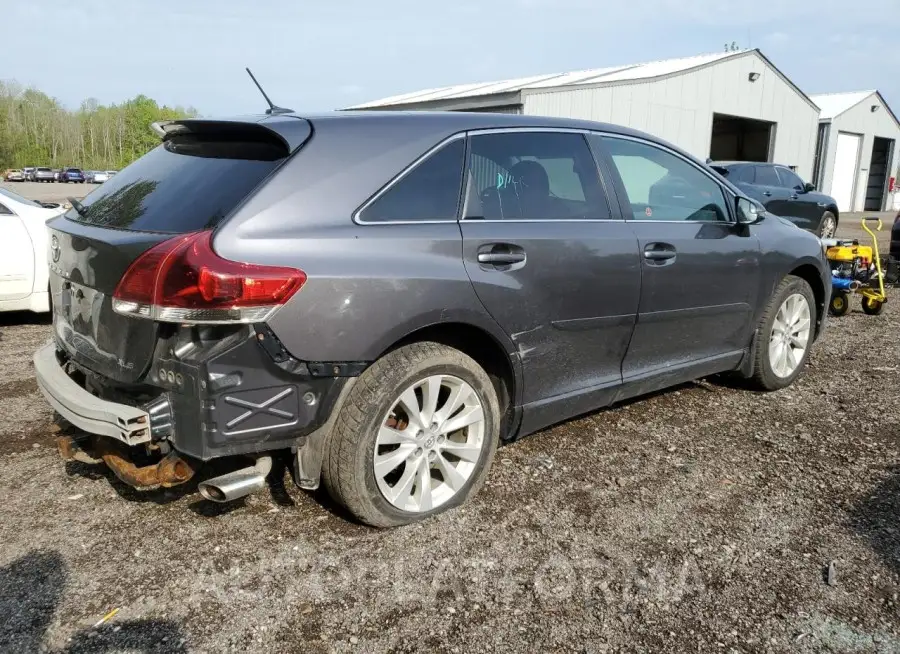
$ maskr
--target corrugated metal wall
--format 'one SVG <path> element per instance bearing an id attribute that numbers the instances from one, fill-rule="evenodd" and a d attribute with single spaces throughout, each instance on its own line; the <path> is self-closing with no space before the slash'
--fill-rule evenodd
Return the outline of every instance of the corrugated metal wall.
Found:
<path id="1" fill-rule="evenodd" d="M 480 113 L 493 113 L 516 114 L 523 114 L 523 109 L 522 105 L 506 105 L 504 106 L 490 107 L 465 109 L 464 111 Z"/>
<path id="2" fill-rule="evenodd" d="M 831 194 L 836 152 L 838 132 L 844 132 L 863 135 L 859 162 L 853 196 L 853 211 L 863 211 L 868 177 L 868 169 L 871 161 L 874 136 L 895 140 L 893 161 L 889 162 L 888 176 L 894 176 L 900 157 L 900 131 L 887 109 L 881 102 L 876 94 L 874 94 L 864 101 L 833 119 L 827 146 L 821 189 L 826 193 Z M 879 111 L 872 112 L 870 108 L 874 104 L 880 105 Z M 885 202 L 889 207 L 889 198 Z"/>
<path id="3" fill-rule="evenodd" d="M 795 167 L 803 179 L 811 179 L 819 112 L 814 108 L 755 53 L 729 59 L 705 68 L 646 83 L 631 83 L 615 86 L 534 93 L 526 91 L 524 95 L 525 114 L 569 117 L 609 122 L 642 130 L 672 142 L 701 159 L 709 157 L 714 113 L 758 119 L 777 123 L 773 158 L 777 162 Z M 748 78 L 751 72 L 760 73 L 760 79 L 751 83 Z"/>

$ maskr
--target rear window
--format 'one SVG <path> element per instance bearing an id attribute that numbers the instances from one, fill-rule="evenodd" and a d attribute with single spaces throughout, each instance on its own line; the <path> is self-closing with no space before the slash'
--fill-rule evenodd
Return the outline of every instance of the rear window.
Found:
<path id="1" fill-rule="evenodd" d="M 117 174 L 81 201 L 81 213 L 73 208 L 65 216 L 72 220 L 116 229 L 172 233 L 185 233 L 214 227 L 227 215 L 289 155 L 287 145 L 269 131 L 256 129 L 250 134 L 239 131 L 227 133 L 191 133 L 174 136 Z"/>
<path id="2" fill-rule="evenodd" d="M 41 167 L 36 169 L 39 172 L 51 172 L 51 170 L 49 168 Z"/>

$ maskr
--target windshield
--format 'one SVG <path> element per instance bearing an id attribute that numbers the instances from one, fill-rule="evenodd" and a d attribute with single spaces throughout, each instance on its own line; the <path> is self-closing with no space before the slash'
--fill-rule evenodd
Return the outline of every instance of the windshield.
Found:
<path id="1" fill-rule="evenodd" d="M 226 216 L 290 154 L 285 144 L 273 135 L 266 137 L 257 132 L 252 136 L 241 134 L 188 134 L 172 137 L 108 180 L 84 199 L 78 209 L 71 210 L 65 215 L 70 220 L 118 229 L 170 233 L 183 233 L 212 228 Z"/>
<path id="2" fill-rule="evenodd" d="M 35 207 L 39 207 L 43 206 L 33 201 L 23 197 L 15 193 L 4 188 L 0 188 L 0 195 L 6 196 L 8 198 L 25 205 Z"/>

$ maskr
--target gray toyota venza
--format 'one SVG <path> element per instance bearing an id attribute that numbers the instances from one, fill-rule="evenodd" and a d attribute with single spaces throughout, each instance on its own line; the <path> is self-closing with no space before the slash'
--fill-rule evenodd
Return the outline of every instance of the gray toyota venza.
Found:
<path id="1" fill-rule="evenodd" d="M 154 125 L 162 143 L 49 224 L 54 339 L 33 357 L 39 386 L 61 419 L 58 446 L 64 458 L 105 464 L 136 489 L 178 485 L 189 481 L 205 462 L 220 458 L 215 473 L 199 473 L 199 490 L 206 499 L 225 502 L 263 488 L 274 461 L 288 462 L 297 485 L 308 490 L 323 485 L 354 517 L 373 526 L 392 526 L 416 521 L 464 502 L 483 485 L 498 444 L 632 397 L 716 373 L 733 372 L 761 390 L 779 390 L 797 379 L 824 324 L 831 277 L 818 238 L 773 215 L 693 157 L 648 134 L 593 122 L 483 113 L 339 113 L 311 117 L 277 112 L 252 118 L 178 120 Z"/>

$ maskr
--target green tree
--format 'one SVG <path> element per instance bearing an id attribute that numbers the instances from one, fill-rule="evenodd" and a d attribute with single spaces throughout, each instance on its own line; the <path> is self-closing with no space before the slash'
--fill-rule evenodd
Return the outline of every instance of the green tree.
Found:
<path id="1" fill-rule="evenodd" d="M 90 169 L 118 169 L 126 166 L 160 142 L 149 127 L 155 121 L 197 116 L 197 110 L 190 108 L 160 106 L 153 99 L 140 95 L 119 105 L 101 105 L 95 98 L 87 98 L 76 111 L 68 110 L 58 101 L 35 89 L 27 89 L 13 81 L 0 81 L 0 169 L 42 165 L 57 167 L 74 166 Z"/>

